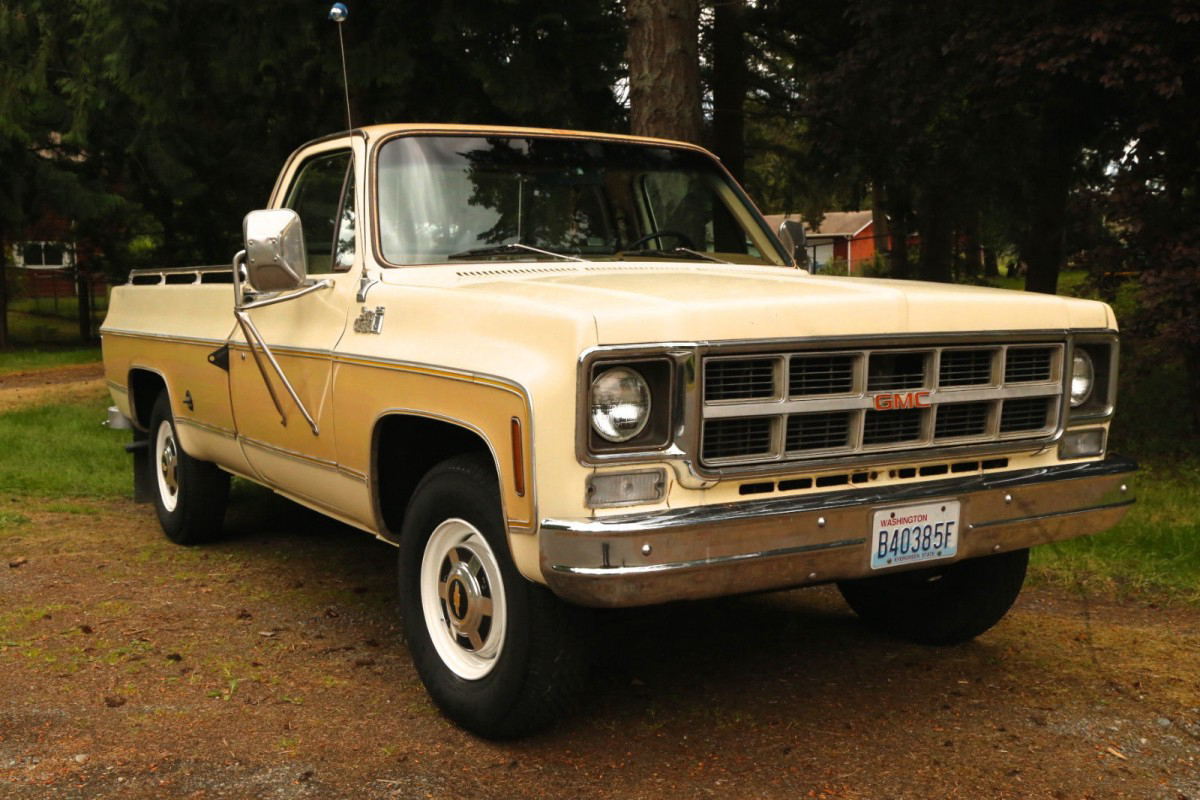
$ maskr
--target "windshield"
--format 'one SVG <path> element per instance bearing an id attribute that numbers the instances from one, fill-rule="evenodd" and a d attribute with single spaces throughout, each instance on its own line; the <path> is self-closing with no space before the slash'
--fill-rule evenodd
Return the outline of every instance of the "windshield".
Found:
<path id="1" fill-rule="evenodd" d="M 393 265 L 444 263 L 467 259 L 536 260 L 558 258 L 601 260 L 660 258 L 721 261 L 782 266 L 785 260 L 737 189 L 711 159 L 696 151 L 630 143 L 559 138 L 440 136 L 409 136 L 390 140 L 381 147 L 378 159 L 378 220 L 382 259 Z"/>

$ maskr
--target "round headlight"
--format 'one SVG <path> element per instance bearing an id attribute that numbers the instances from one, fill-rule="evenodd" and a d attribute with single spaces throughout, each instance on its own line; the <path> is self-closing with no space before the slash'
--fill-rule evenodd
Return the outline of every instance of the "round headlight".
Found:
<path id="1" fill-rule="evenodd" d="M 635 437 L 643 431 L 650 416 L 651 400 L 649 387 L 643 377 L 632 369 L 617 367 L 605 371 L 596 377 L 591 386 L 591 421 L 593 429 L 603 438 L 612 442 L 625 442 Z"/>
<path id="2" fill-rule="evenodd" d="M 1074 353 L 1071 381 L 1070 405 L 1077 408 L 1089 399 L 1093 388 L 1095 371 L 1092 360 L 1086 351 L 1076 349 Z"/>

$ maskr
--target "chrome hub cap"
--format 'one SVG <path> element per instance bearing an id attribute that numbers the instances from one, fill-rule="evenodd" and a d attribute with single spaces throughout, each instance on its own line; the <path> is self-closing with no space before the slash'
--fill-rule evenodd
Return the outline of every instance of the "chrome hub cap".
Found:
<path id="1" fill-rule="evenodd" d="M 159 427 L 156 437 L 155 450 L 159 466 L 157 477 L 160 498 L 166 511 L 173 511 L 177 505 L 179 488 L 178 481 L 178 464 L 179 456 L 177 446 L 172 428 L 169 422 L 164 420 Z"/>
<path id="2" fill-rule="evenodd" d="M 443 662 L 455 674 L 466 680 L 478 680 L 492 671 L 502 650 L 506 625 L 506 610 L 501 576 L 495 555 L 482 534 L 472 524 L 460 519 L 450 519 L 440 524 L 430 536 L 422 559 L 420 585 L 422 609 L 431 640 Z"/>

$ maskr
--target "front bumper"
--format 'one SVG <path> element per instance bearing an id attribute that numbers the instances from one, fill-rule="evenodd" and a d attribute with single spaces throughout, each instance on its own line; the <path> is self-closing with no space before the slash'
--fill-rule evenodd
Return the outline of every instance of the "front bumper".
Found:
<path id="1" fill-rule="evenodd" d="M 871 576 L 868 538 L 875 510 L 886 507 L 955 498 L 962 503 L 957 561 L 1103 531 L 1120 521 L 1134 501 L 1127 479 L 1138 468 L 1133 460 L 1113 455 L 1103 461 L 1054 466 L 990 476 L 973 476 L 906 486 L 896 486 L 597 518 L 543 520 L 540 529 L 540 558 L 544 580 L 557 595 L 574 603 L 593 606 L 638 606 Z"/>

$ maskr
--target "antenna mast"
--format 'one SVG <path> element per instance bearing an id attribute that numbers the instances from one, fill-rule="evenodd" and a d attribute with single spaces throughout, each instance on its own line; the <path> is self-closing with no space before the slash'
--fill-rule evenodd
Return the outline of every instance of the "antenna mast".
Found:
<path id="1" fill-rule="evenodd" d="M 343 81 L 347 120 L 347 131 L 353 128 L 351 112 L 346 60 L 342 30 L 342 25 L 348 16 L 348 9 L 344 3 L 335 2 L 329 11 L 328 18 L 337 24 L 343 76 Z"/>

